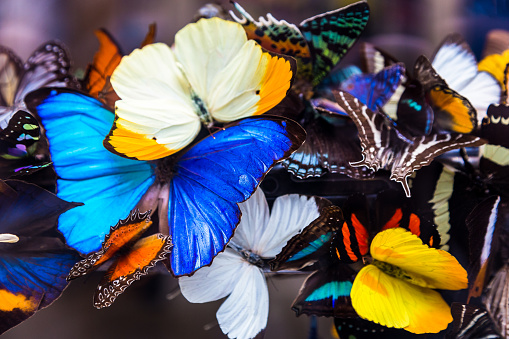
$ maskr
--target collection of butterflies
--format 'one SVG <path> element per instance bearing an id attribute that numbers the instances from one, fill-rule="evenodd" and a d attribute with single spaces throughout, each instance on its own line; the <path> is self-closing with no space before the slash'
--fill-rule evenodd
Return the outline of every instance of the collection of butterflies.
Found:
<path id="1" fill-rule="evenodd" d="M 191 302 L 207 302 L 227 297 L 217 313 L 218 324 L 229 338 L 253 338 L 264 333 L 268 318 L 269 298 L 265 276 L 293 272 L 309 274 L 291 307 L 298 314 L 332 317 L 339 338 L 419 337 L 433 332 L 449 338 L 503 338 L 509 336 L 509 109 L 507 105 L 509 68 L 509 32 L 493 31 L 483 60 L 479 64 L 466 42 L 457 34 L 446 37 L 431 60 L 421 55 L 411 70 L 389 54 L 365 42 L 361 47 L 361 67 L 339 63 L 363 32 L 370 14 L 368 4 L 363 1 L 306 19 L 298 26 L 268 15 L 255 20 L 237 2 L 229 15 L 212 5 L 201 10 L 204 17 L 179 30 L 173 46 L 155 42 L 155 25 L 151 27 L 140 47 L 127 56 L 105 30 L 95 32 L 101 45 L 82 80 L 73 76 L 69 54 L 60 42 L 48 42 L 37 49 L 25 63 L 8 48 L 0 45 L 0 314 L 1 334 L 56 300 L 70 281 L 104 265 L 108 267 L 93 299 L 95 308 L 108 307 L 129 286 L 160 262 L 178 279 L 182 295 Z M 350 182 L 362 183 L 358 191 L 336 203 L 323 197 L 286 193 L 269 203 L 259 185 L 274 166 L 284 169 L 303 182 L 315 178 L 349 177 Z M 376 180 L 385 180 L 389 188 L 370 194 L 362 190 Z"/>

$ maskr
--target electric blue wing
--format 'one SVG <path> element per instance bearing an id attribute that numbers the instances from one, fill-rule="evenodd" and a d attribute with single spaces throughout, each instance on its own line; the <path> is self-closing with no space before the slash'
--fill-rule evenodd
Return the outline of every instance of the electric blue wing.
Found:
<path id="1" fill-rule="evenodd" d="M 105 105 L 90 96 L 68 89 L 46 88 L 30 93 L 26 98 L 27 106 L 39 115 L 46 131 L 52 160 L 57 176 L 57 196 L 65 200 L 83 202 L 85 206 L 80 206 L 61 215 L 58 222 L 58 228 L 63 234 L 68 244 L 83 254 L 87 254 L 99 250 L 106 234 L 108 234 L 111 226 L 128 215 L 155 180 L 153 167 L 147 162 L 126 159 L 111 153 L 103 147 L 103 139 L 110 131 L 115 116 Z"/>
<path id="2" fill-rule="evenodd" d="M 58 237 L 55 227 L 58 215 L 78 205 L 60 199 L 53 194 L 32 184 L 14 180 L 0 181 L 0 334 L 23 321 L 40 309 L 47 306 L 60 296 L 63 289 L 67 286 L 66 277 L 74 263 L 80 259 L 76 253 L 70 251 Z"/>
<path id="3" fill-rule="evenodd" d="M 405 73 L 405 67 L 401 62 L 383 69 L 377 73 L 354 75 L 344 81 L 341 85 L 341 90 L 348 92 L 357 98 L 372 110 L 376 110 L 386 104 L 394 93 L 402 81 L 402 77 Z"/>
<path id="4" fill-rule="evenodd" d="M 170 184 L 170 190 L 168 216 L 170 232 L 174 245 L 171 257 L 171 269 L 176 276 L 189 275 L 202 266 L 209 265 L 214 257 L 224 249 L 240 219 L 241 213 L 237 204 L 249 198 L 270 168 L 278 161 L 295 151 L 304 142 L 305 132 L 296 122 L 277 117 L 262 116 L 244 119 L 204 139 L 184 153 L 175 166 L 173 179 Z"/>

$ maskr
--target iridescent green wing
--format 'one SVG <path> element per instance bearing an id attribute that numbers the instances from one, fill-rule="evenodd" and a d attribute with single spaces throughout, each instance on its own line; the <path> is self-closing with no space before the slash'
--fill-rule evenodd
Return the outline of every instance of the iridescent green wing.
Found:
<path id="1" fill-rule="evenodd" d="M 362 1 L 351 5 L 307 19 L 301 23 L 299 27 L 307 42 L 311 51 L 313 68 L 312 71 L 313 76 L 312 85 L 317 86 L 329 72 L 342 58 L 356 41 L 364 29 L 369 18 L 369 7 L 367 2 Z"/>
<path id="2" fill-rule="evenodd" d="M 311 82 L 313 75 L 313 69 L 310 49 L 306 40 L 296 25 L 289 23 L 284 20 L 277 20 L 269 13 L 266 18 L 260 17 L 258 22 L 237 3 L 233 2 L 234 6 L 240 14 L 240 19 L 230 10 L 230 14 L 235 21 L 243 25 L 249 39 L 255 40 L 266 50 L 280 54 L 291 56 L 297 59 L 297 63 L 298 71 L 297 78 Z"/>

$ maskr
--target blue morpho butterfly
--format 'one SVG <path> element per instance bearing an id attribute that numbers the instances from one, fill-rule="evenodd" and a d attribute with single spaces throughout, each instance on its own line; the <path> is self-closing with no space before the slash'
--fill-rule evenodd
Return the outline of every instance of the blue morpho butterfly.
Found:
<path id="1" fill-rule="evenodd" d="M 60 214 L 80 204 L 66 202 L 53 194 L 32 184 L 16 180 L 0 181 L 0 334 L 15 326 L 30 317 L 37 311 L 49 305 L 58 298 L 67 284 L 66 278 L 71 268 L 80 258 L 78 254 L 67 248 L 56 230 L 57 219 Z"/>
<path id="2" fill-rule="evenodd" d="M 318 97 L 310 100 L 312 106 L 319 109 L 321 114 L 316 113 L 315 109 L 308 106 L 301 121 L 308 136 L 304 145 L 282 163 L 290 172 L 299 178 L 318 177 L 323 175 L 327 172 L 344 174 L 357 179 L 372 177 L 374 172 L 364 167 L 352 167 L 349 163 L 360 157 L 361 151 L 356 129 L 354 124 L 346 117 L 346 113 L 332 98 Z M 367 103 L 375 109 L 385 104 L 401 82 L 401 78 L 405 70 L 403 64 L 397 64 L 383 70 L 376 74 L 352 75 L 340 84 L 330 84 L 329 90 L 346 87 L 363 102 Z M 321 93 L 327 93 L 323 89 Z"/>
<path id="3" fill-rule="evenodd" d="M 113 125 L 114 114 L 99 101 L 76 91 L 61 89 L 45 89 L 31 93 L 26 99 L 28 107 L 39 115 L 46 131 L 53 163 L 58 177 L 57 184 L 58 196 L 64 199 L 83 201 L 85 205 L 63 214 L 59 219 L 59 229 L 64 235 L 69 245 L 85 255 L 98 250 L 111 225 L 124 218 L 137 206 L 143 211 L 154 208 L 159 204 L 160 232 L 173 236 L 174 247 L 170 258 L 172 273 L 177 276 L 189 275 L 202 266 L 210 264 L 215 255 L 222 251 L 231 237 L 241 215 L 238 203 L 247 199 L 254 191 L 268 170 L 279 160 L 289 155 L 303 143 L 305 136 L 303 129 L 295 122 L 278 117 L 262 116 L 241 120 L 207 137 L 178 155 L 153 162 L 140 161 L 123 158 L 109 152 L 103 146 L 103 140 Z"/>

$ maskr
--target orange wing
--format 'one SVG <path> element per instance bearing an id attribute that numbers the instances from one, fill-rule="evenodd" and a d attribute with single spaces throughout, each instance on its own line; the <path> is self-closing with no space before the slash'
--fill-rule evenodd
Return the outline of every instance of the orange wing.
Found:
<path id="1" fill-rule="evenodd" d="M 144 213 L 141 213 L 137 210 L 133 210 L 126 219 L 119 221 L 116 225 L 111 228 L 110 232 L 105 239 L 100 250 L 91 254 L 86 258 L 75 264 L 71 270 L 67 278 L 68 281 L 84 275 L 95 269 L 102 264 L 115 255 L 120 248 L 139 239 L 143 233 L 152 223 L 150 220 L 150 210 Z"/>
<path id="2" fill-rule="evenodd" d="M 99 49 L 94 56 L 93 63 L 88 66 L 84 81 L 85 83 L 85 89 L 94 97 L 98 98 L 98 94 L 102 91 L 111 75 L 120 62 L 123 55 L 121 51 L 120 47 L 105 29 L 95 30 L 95 34 L 98 39 L 100 44 Z"/>
<path id="3" fill-rule="evenodd" d="M 100 283 L 94 296 L 94 306 L 97 308 L 109 307 L 121 293 L 136 280 L 140 280 L 141 276 L 146 275 L 149 269 L 155 266 L 157 262 L 165 259 L 170 251 L 173 245 L 171 241 L 171 237 L 159 233 L 139 240 L 131 249 L 128 253 L 120 257 L 109 269 Z"/>

